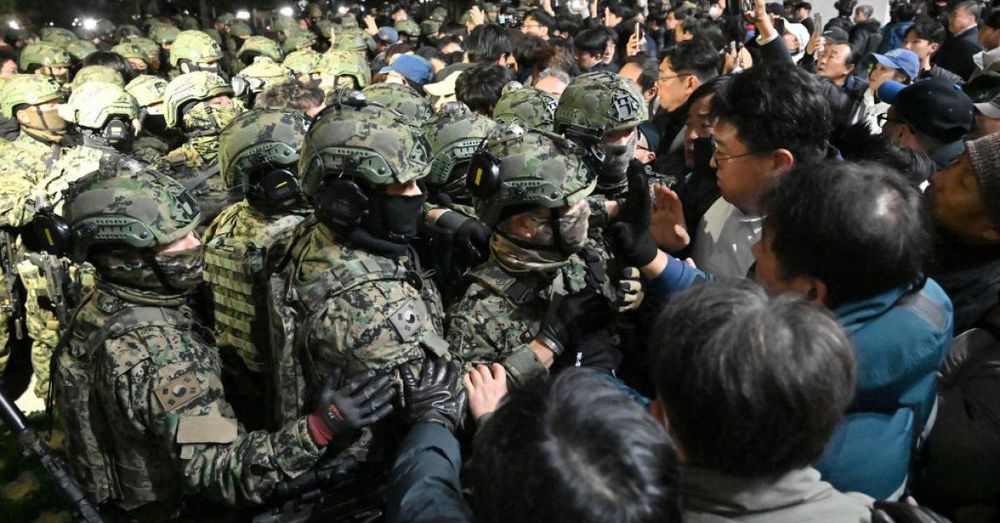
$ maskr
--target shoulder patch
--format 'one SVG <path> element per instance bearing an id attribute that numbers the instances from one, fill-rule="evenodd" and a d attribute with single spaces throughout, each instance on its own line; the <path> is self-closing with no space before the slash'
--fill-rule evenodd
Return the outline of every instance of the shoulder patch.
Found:
<path id="1" fill-rule="evenodd" d="M 412 299 L 407 299 L 400 307 L 393 311 L 389 319 L 390 322 L 403 341 L 410 341 L 419 333 L 426 315 L 426 311 L 424 305 L 416 300 Z"/>
<path id="2" fill-rule="evenodd" d="M 172 411 L 188 403 L 199 396 L 204 392 L 204 388 L 195 375 L 194 371 L 189 371 L 184 373 L 165 384 L 158 387 L 154 392 L 164 409 L 168 412 Z"/>

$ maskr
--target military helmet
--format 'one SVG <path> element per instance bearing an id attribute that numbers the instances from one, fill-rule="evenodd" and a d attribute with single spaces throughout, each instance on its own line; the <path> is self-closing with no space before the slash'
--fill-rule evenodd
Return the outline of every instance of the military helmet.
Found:
<path id="1" fill-rule="evenodd" d="M 281 64 L 298 76 L 320 72 L 320 67 L 321 55 L 311 49 L 306 49 L 289 53 Z"/>
<path id="2" fill-rule="evenodd" d="M 459 163 L 469 161 L 495 124 L 492 120 L 474 113 L 463 102 L 449 102 L 442 107 L 422 128 L 428 140 L 432 157 L 431 169 L 426 181 L 430 185 L 441 186 L 450 181 L 452 172 Z M 464 170 L 461 182 L 464 186 Z"/>
<path id="3" fill-rule="evenodd" d="M 358 22 L 356 18 L 352 15 L 346 15 L 341 18 L 340 27 L 343 29 L 354 29 L 359 28 Z"/>
<path id="4" fill-rule="evenodd" d="M 432 35 L 436 34 L 439 30 L 442 24 L 441 22 L 434 20 L 427 19 L 421 22 L 419 26 L 421 31 L 423 34 Z"/>
<path id="5" fill-rule="evenodd" d="M 309 129 L 300 152 L 299 171 L 303 179 L 303 193 L 310 198 L 316 198 L 323 190 L 329 177 L 348 177 L 364 180 L 368 185 L 381 186 L 407 182 L 424 177 L 429 169 L 430 157 L 428 145 L 420 129 L 396 112 L 373 105 L 366 105 L 355 110 L 324 111 Z"/>
<path id="6" fill-rule="evenodd" d="M 296 173 L 299 156 L 299 150 L 309 126 L 309 117 L 300 111 L 261 109 L 253 109 L 238 116 L 219 134 L 219 162 L 221 169 L 221 175 L 227 189 L 245 190 L 250 185 L 250 174 L 271 169 L 286 169 Z"/>
<path id="7" fill-rule="evenodd" d="M 164 101 L 164 95 L 168 81 L 153 75 L 139 75 L 131 81 L 125 86 L 125 90 L 135 98 L 140 107 L 147 107 Z"/>
<path id="8" fill-rule="evenodd" d="M 71 64 L 71 59 L 68 53 L 62 48 L 55 44 L 44 42 L 35 42 L 24 47 L 19 58 L 19 66 L 22 72 L 30 72 L 30 68 L 34 66 L 47 67 L 69 67 Z"/>
<path id="9" fill-rule="evenodd" d="M 121 42 L 133 38 L 142 37 L 143 33 L 137 26 L 130 24 L 121 24 L 114 33 L 117 41 Z"/>
<path id="10" fill-rule="evenodd" d="M 199 26 L 198 20 L 193 16 L 189 14 L 184 13 L 177 16 L 175 18 L 178 24 L 178 27 L 185 31 L 188 30 L 198 30 Z"/>
<path id="11" fill-rule="evenodd" d="M 498 123 L 516 123 L 524 127 L 534 128 L 546 131 L 552 131 L 555 111 L 558 105 L 558 99 L 551 94 L 532 87 L 521 87 L 520 84 L 512 83 L 504 87 L 503 91 L 494 108 L 493 117 Z"/>
<path id="12" fill-rule="evenodd" d="M 182 116 L 181 111 L 188 102 L 205 100 L 224 95 L 233 96 L 232 86 L 216 74 L 209 72 L 197 71 L 183 74 L 168 83 L 164 93 L 166 127 L 171 128 L 178 126 Z"/>
<path id="13" fill-rule="evenodd" d="M 90 247 L 100 244 L 124 244 L 137 249 L 143 249 L 166 245 L 184 237 L 198 225 L 201 217 L 198 204 L 181 183 L 152 169 L 147 169 L 138 172 L 113 176 L 101 173 L 84 178 L 67 191 L 67 199 L 63 207 L 63 216 L 70 228 L 73 240 L 71 258 L 76 261 L 85 261 Z"/>
<path id="14" fill-rule="evenodd" d="M 375 48 L 375 44 L 373 39 L 364 33 L 356 30 L 351 30 L 337 34 L 334 42 L 331 48 L 353 51 L 363 55 Z"/>
<path id="15" fill-rule="evenodd" d="M 65 46 L 64 49 L 69 56 L 76 62 L 80 62 L 90 55 L 98 51 L 97 46 L 88 40 L 75 40 Z"/>
<path id="16" fill-rule="evenodd" d="M 608 72 L 593 72 L 576 77 L 566 88 L 562 94 L 555 112 L 554 124 L 556 132 L 570 136 L 578 136 L 591 140 L 598 141 L 609 132 L 623 131 L 637 126 L 648 119 L 648 108 L 641 95 L 631 83 L 620 75 Z"/>
<path id="17" fill-rule="evenodd" d="M 0 113 L 7 118 L 12 118 L 14 110 L 17 106 L 24 104 L 33 105 L 38 105 L 51 102 L 58 102 L 62 100 L 62 92 L 57 84 L 49 79 L 29 74 L 18 74 L 7 80 L 0 92 Z"/>
<path id="18" fill-rule="evenodd" d="M 110 67 L 99 65 L 90 65 L 80 69 L 74 77 L 70 87 L 72 91 L 89 82 L 101 82 L 115 84 L 123 88 L 125 83 L 121 73 Z"/>
<path id="19" fill-rule="evenodd" d="M 251 64 L 256 56 L 264 56 L 269 58 L 275 62 L 281 62 L 283 58 L 283 53 L 278 43 L 266 37 L 260 36 L 250 36 L 243 44 L 237 54 L 237 59 L 247 65 Z"/>
<path id="20" fill-rule="evenodd" d="M 358 88 L 364 88 L 371 83 L 371 71 L 367 60 L 351 51 L 333 49 L 321 55 L 318 67 L 320 73 L 331 80 L 327 83 L 333 84 L 337 76 L 349 76 L 355 79 Z"/>
<path id="21" fill-rule="evenodd" d="M 275 14 L 271 24 L 272 30 L 283 38 L 294 31 L 300 30 L 297 20 L 291 17 L 279 14 Z"/>
<path id="22" fill-rule="evenodd" d="M 433 115 L 433 109 L 428 100 L 421 96 L 411 88 L 402 84 L 388 83 L 381 83 L 367 86 L 363 92 L 369 101 L 391 109 L 402 114 L 416 125 L 420 125 Z"/>
<path id="23" fill-rule="evenodd" d="M 102 129 L 112 116 L 124 116 L 130 121 L 138 119 L 138 108 L 136 100 L 120 86 L 115 84 L 96 81 L 90 81 L 75 89 L 65 104 L 59 106 L 59 115 L 65 120 L 90 129 Z"/>
<path id="24" fill-rule="evenodd" d="M 315 43 L 317 39 L 315 34 L 309 31 L 298 30 L 289 33 L 286 37 L 283 46 L 283 51 L 287 53 L 312 47 Z"/>
<path id="25" fill-rule="evenodd" d="M 249 24 L 242 20 L 235 20 L 228 26 L 228 33 L 234 37 L 239 38 L 245 37 L 253 35 L 253 31 Z"/>
<path id="26" fill-rule="evenodd" d="M 115 53 L 127 59 L 134 59 L 143 61 L 148 66 L 150 63 L 150 58 L 147 52 L 137 44 L 129 41 L 125 41 L 111 48 L 111 52 Z"/>
<path id="27" fill-rule="evenodd" d="M 84 20 L 75 30 L 77 36 L 81 39 L 85 39 L 89 40 L 95 38 L 103 37 L 112 35 L 115 30 L 115 24 L 106 18 L 104 18 L 94 21 L 90 19 Z"/>
<path id="28" fill-rule="evenodd" d="M 259 93 L 268 88 L 290 82 L 294 80 L 289 70 L 285 67 L 266 58 L 261 58 L 256 62 L 242 69 L 236 76 L 247 81 L 248 87 L 252 93 Z"/>
<path id="29" fill-rule="evenodd" d="M 43 27 L 41 30 L 41 40 L 50 43 L 61 46 L 64 46 L 79 39 L 77 37 L 71 30 L 59 27 Z"/>
<path id="30" fill-rule="evenodd" d="M 151 63 L 159 59 L 160 46 L 154 41 L 152 39 L 139 36 L 134 37 L 129 37 L 125 42 L 130 43 L 139 47 L 145 55 L 147 63 Z"/>
<path id="31" fill-rule="evenodd" d="M 192 63 L 209 63 L 221 60 L 223 56 L 221 48 L 217 42 L 204 32 L 195 30 L 187 30 L 179 33 L 171 46 L 169 60 L 171 66 L 177 67 L 181 60 L 186 60 Z"/>
<path id="32" fill-rule="evenodd" d="M 482 150 L 473 158 L 467 177 L 468 186 L 475 198 L 477 216 L 486 224 L 494 226 L 502 219 L 504 209 L 516 206 L 535 205 L 551 208 L 575 205 L 591 194 L 596 186 L 596 179 L 586 167 L 582 158 L 583 151 L 570 141 L 556 134 L 524 128 L 516 124 L 498 124 L 484 141 Z"/>
<path id="33" fill-rule="evenodd" d="M 406 19 L 395 22 L 394 27 L 398 33 L 408 35 L 414 37 L 419 37 L 421 34 L 420 26 L 414 21 L 410 19 Z"/>
<path id="34" fill-rule="evenodd" d="M 160 23 L 150 28 L 149 38 L 161 46 L 172 45 L 176 40 L 179 35 L 180 31 L 178 28 L 172 25 Z"/>

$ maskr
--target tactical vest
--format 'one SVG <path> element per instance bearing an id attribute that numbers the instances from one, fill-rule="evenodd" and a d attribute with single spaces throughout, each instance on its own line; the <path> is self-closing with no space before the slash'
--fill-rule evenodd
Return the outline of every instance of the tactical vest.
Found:
<path id="1" fill-rule="evenodd" d="M 251 371 L 270 373 L 270 349 L 265 343 L 268 330 L 264 296 L 267 284 L 269 255 L 292 238 L 296 227 L 305 220 L 303 216 L 292 214 L 279 217 L 263 223 L 263 227 L 240 231 L 236 222 L 246 218 L 246 212 L 234 212 L 223 223 L 213 224 L 213 229 L 218 232 L 207 241 L 205 247 L 205 280 L 212 286 L 217 342 L 220 350 L 234 350 Z M 261 220 L 254 223 L 259 226 Z"/>
<path id="2" fill-rule="evenodd" d="M 289 263 L 280 271 L 270 277 L 267 294 L 269 309 L 271 313 L 270 334 L 275 370 L 278 422 L 282 425 L 300 416 L 309 405 L 309 394 L 316 391 L 307 391 L 307 383 L 323 383 L 315 364 L 305 345 L 306 337 L 307 319 L 339 295 L 369 283 L 386 280 L 428 285 L 434 285 L 401 261 L 367 253 L 352 259 L 330 259 L 330 269 L 321 271 L 305 292 L 298 292 L 297 286 L 302 264 L 302 249 L 294 245 Z M 448 352 L 448 344 L 438 333 L 429 330 L 415 331 L 411 334 L 419 337 L 420 343 L 432 353 L 442 356 Z M 397 311 L 399 317 L 409 313 L 426 318 L 428 313 L 428 305 L 420 300 L 405 304 L 413 309 L 409 311 Z M 401 331 L 407 328 L 400 323 L 395 327 Z M 425 322 L 415 327 L 421 330 Z"/>
<path id="3" fill-rule="evenodd" d="M 143 329 L 168 328 L 195 332 L 210 338 L 208 333 L 202 332 L 186 307 L 178 308 L 134 305 L 105 293 L 97 292 L 91 302 L 84 306 L 71 337 L 68 350 L 60 352 L 55 383 L 60 414 L 66 424 L 74 473 L 97 503 L 113 501 L 127 510 L 146 503 L 179 498 L 182 489 L 168 455 L 169 450 L 150 445 L 143 440 L 131 441 L 134 435 L 117 432 L 107 418 L 109 398 L 98 390 L 99 383 L 106 373 L 113 378 L 128 372 L 136 365 L 150 357 L 143 346 L 132 347 L 136 354 L 116 359 L 111 368 L 97 365 L 97 359 L 106 342 Z"/>

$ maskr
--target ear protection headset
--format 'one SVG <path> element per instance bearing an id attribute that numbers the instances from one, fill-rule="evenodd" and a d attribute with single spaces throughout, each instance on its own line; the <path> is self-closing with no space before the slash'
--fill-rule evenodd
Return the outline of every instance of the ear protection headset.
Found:
<path id="1" fill-rule="evenodd" d="M 288 209 L 294 206 L 300 200 L 301 190 L 299 182 L 294 172 L 286 167 L 275 167 L 257 177 L 255 181 L 250 183 L 247 188 L 247 195 L 248 199 L 263 206 L 275 209 Z"/>

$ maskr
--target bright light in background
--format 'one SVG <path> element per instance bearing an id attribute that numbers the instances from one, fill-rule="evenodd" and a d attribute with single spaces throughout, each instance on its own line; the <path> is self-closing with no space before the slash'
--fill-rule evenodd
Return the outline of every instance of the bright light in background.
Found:
<path id="1" fill-rule="evenodd" d="M 339 6 L 337 10 L 338 14 L 342 16 L 346 15 L 349 11 L 349 8 L 346 6 Z"/>
<path id="2" fill-rule="evenodd" d="M 235 18 L 242 20 L 249 20 L 250 18 L 250 13 L 246 10 L 240 10 L 235 14 Z"/>
<path id="3" fill-rule="evenodd" d="M 287 17 L 291 17 L 294 15 L 294 11 L 292 7 L 288 6 L 286 6 L 279 9 L 279 14 L 280 14 Z"/>
<path id="4" fill-rule="evenodd" d="M 91 30 L 96 29 L 97 25 L 97 21 L 92 18 L 86 18 L 82 21 L 82 25 L 84 29 Z"/>
<path id="5" fill-rule="evenodd" d="M 9 20 L 7 24 L 10 29 L 15 30 L 20 30 L 20 26 L 18 22 L 15 20 Z"/>

